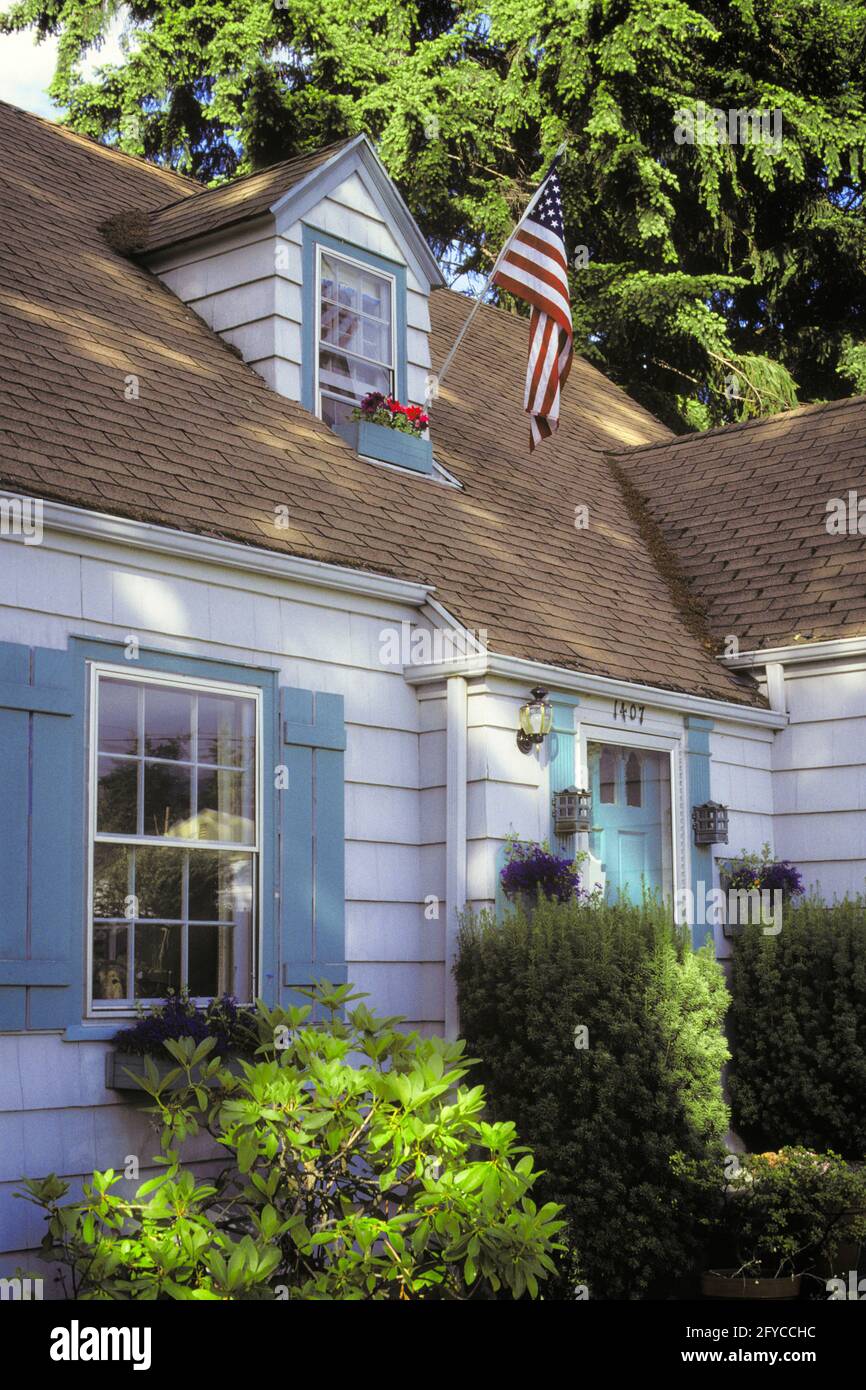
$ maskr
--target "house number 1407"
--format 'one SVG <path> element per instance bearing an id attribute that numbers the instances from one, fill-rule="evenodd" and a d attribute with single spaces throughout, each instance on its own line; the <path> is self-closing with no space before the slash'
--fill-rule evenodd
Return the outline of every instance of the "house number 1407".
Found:
<path id="1" fill-rule="evenodd" d="M 614 718 L 621 718 L 623 722 L 638 722 L 641 726 L 644 720 L 645 704 L 628 703 L 622 700 L 614 700 Z"/>

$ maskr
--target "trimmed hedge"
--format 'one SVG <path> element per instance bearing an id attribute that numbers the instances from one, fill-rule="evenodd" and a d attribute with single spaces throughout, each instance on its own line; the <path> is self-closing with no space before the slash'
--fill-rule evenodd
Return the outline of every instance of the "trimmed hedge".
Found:
<path id="1" fill-rule="evenodd" d="M 730 1084 L 734 1125 L 752 1149 L 777 1149 L 786 1145 L 802 1145 L 818 1151 L 831 1150 L 859 1160 L 866 1154 L 866 900 L 858 897 L 827 906 L 813 898 L 785 908 L 781 933 L 766 936 L 758 925 L 749 925 L 733 940 L 731 1042 L 733 1055 Z"/>
<path id="2" fill-rule="evenodd" d="M 532 1146 L 545 1173 L 538 1186 L 539 1198 L 564 1204 L 573 1254 L 568 1280 L 586 1284 L 592 1298 L 635 1299 L 692 1270 L 700 1250 L 699 1211 L 692 1186 L 670 1164 L 675 1151 L 700 1160 L 720 1154 L 728 1120 L 719 1077 L 728 1052 L 721 1027 L 729 997 L 710 947 L 696 953 L 681 941 L 664 910 L 650 901 L 641 908 L 577 900 L 562 904 L 542 900 L 530 915 L 516 908 L 499 924 L 491 913 L 465 920 L 456 973 L 462 1029 L 471 1055 L 478 1056 L 492 1116 L 514 1119 L 521 1139 Z M 588 1028 L 588 1048 L 576 1047 L 575 1029 Z"/>

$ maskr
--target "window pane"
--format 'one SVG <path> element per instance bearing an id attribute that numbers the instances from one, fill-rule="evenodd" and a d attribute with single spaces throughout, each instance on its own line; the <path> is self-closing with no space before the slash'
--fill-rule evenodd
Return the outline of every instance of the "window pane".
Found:
<path id="1" fill-rule="evenodd" d="M 392 376 L 389 370 L 350 356 L 323 349 L 320 353 L 320 385 L 322 389 L 359 399 L 373 389 L 388 395 L 392 389 Z"/>
<path id="2" fill-rule="evenodd" d="M 362 355 L 384 363 L 390 363 L 390 328 L 368 319 L 364 318 L 360 321 L 359 341 L 358 346 L 352 350 L 360 351 Z"/>
<path id="3" fill-rule="evenodd" d="M 180 926 L 138 924 L 135 931 L 135 963 L 134 978 L 136 998 L 165 998 L 169 991 L 179 991 L 181 984 L 181 946 L 182 932 Z"/>
<path id="4" fill-rule="evenodd" d="M 197 925 L 189 927 L 189 986 L 190 994 L 197 997 L 216 997 L 227 993 L 236 994 L 234 979 L 235 974 L 232 957 L 234 934 L 231 926 Z"/>
<path id="5" fill-rule="evenodd" d="M 114 926 L 98 926 L 94 931 L 92 991 L 94 1000 L 122 1000 L 128 998 L 128 927 Z"/>
<path id="6" fill-rule="evenodd" d="M 182 918 L 183 851 L 164 848 L 138 848 L 133 851 L 135 867 L 134 888 L 136 914 L 137 918 L 156 918 L 178 920 Z"/>
<path id="7" fill-rule="evenodd" d="M 100 755 L 98 759 L 97 828 L 100 833 L 137 834 L 137 804 L 138 762 L 132 759 L 116 759 Z"/>
<path id="8" fill-rule="evenodd" d="M 138 750 L 138 717 L 139 687 L 128 682 L 103 679 L 99 681 L 98 733 L 98 747 L 103 752 L 136 754 Z"/>
<path id="9" fill-rule="evenodd" d="M 351 400 L 339 401 L 325 395 L 321 396 L 322 420 L 332 428 L 339 424 L 343 424 L 351 422 L 354 404 Z"/>
<path id="10" fill-rule="evenodd" d="M 221 770 L 199 769 L 198 774 L 198 811 L 195 828 L 197 839 L 246 844 L 254 844 L 255 836 L 253 789 L 254 781 L 251 773 Z"/>
<path id="11" fill-rule="evenodd" d="M 198 726 L 198 763 L 248 767 L 253 763 L 255 719 L 254 702 L 231 697 L 201 695 L 199 699 Z"/>
<path id="12" fill-rule="evenodd" d="M 614 751 L 608 748 L 604 748 L 601 753 L 600 762 L 600 801 L 604 804 L 615 804 L 615 776 L 616 768 Z"/>
<path id="13" fill-rule="evenodd" d="M 132 893 L 131 860 L 132 851 L 124 845 L 97 843 L 94 847 L 93 892 L 93 913 L 95 918 L 125 918 L 130 915 L 128 910 L 131 906 L 130 897 Z"/>
<path id="14" fill-rule="evenodd" d="M 201 850 L 190 853 L 189 884 L 189 917 L 191 921 L 232 922 L 244 922 L 251 916 L 253 903 L 252 872 L 252 855 L 221 851 Z"/>
<path id="15" fill-rule="evenodd" d="M 642 801 L 641 766 L 639 755 L 633 752 L 627 757 L 625 773 L 626 797 L 626 805 L 634 807 L 641 807 Z"/>
<path id="16" fill-rule="evenodd" d="M 191 768 L 182 766 L 174 766 L 170 763 L 151 763 L 146 761 L 144 768 L 144 835 L 165 836 L 188 833 L 191 816 Z"/>
<path id="17" fill-rule="evenodd" d="M 373 316 L 387 323 L 391 322 L 391 282 L 385 278 L 369 274 L 362 274 L 360 288 L 360 309 L 363 314 Z"/>
<path id="18" fill-rule="evenodd" d="M 192 717 L 192 695 L 184 691 L 150 686 L 145 686 L 145 752 L 152 756 L 174 759 L 186 759 L 190 758 Z"/>

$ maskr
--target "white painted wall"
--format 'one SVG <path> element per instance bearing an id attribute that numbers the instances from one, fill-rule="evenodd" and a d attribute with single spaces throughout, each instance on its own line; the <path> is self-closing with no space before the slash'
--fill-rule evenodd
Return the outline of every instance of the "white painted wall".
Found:
<path id="1" fill-rule="evenodd" d="M 301 400 L 302 324 L 302 222 L 284 221 L 269 214 L 253 224 L 162 254 L 153 260 L 152 268 L 169 288 L 219 334 L 238 349 L 274 390 L 294 401 Z M 407 267 L 407 380 L 409 401 L 422 404 L 425 398 L 425 381 L 430 368 L 428 291 L 416 277 L 388 223 L 356 173 L 352 173 L 303 216 L 304 223 Z"/>
<path id="2" fill-rule="evenodd" d="M 714 863 L 713 882 L 707 889 L 719 887 L 719 861 L 736 857 L 743 851 L 760 853 L 764 844 L 769 844 L 772 852 L 776 853 L 772 766 L 775 740 L 781 734 L 762 729 L 719 721 L 710 735 L 711 761 L 711 797 L 729 808 L 729 837 L 727 845 L 716 844 L 712 850 Z M 719 923 L 714 930 L 717 957 L 727 960 L 731 954 L 731 943 Z"/>
<path id="3" fill-rule="evenodd" d="M 846 659 L 833 663 L 793 664 L 785 666 L 784 689 L 790 724 L 775 740 L 772 774 L 776 853 L 800 866 L 809 885 L 817 886 L 825 899 L 866 892 L 866 662 Z"/>

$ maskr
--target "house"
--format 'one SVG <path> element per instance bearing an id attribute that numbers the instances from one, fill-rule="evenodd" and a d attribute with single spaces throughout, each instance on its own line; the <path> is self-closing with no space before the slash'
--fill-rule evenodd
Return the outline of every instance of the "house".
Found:
<path id="1" fill-rule="evenodd" d="M 460 910 L 494 904 L 507 834 L 588 851 L 587 877 L 609 892 L 647 882 L 677 899 L 718 882 L 715 857 L 768 841 L 829 892 L 858 889 L 866 872 L 865 611 L 860 530 L 828 531 L 827 499 L 850 499 L 862 472 L 862 398 L 680 440 L 584 360 L 571 371 L 560 432 L 529 459 L 522 402 L 527 323 L 490 306 L 479 310 L 433 406 L 428 448 L 405 436 L 358 438 L 350 408 L 370 388 L 418 405 L 468 314 L 467 299 L 448 290 L 416 224 L 366 138 L 356 138 L 211 191 L 1 103 L 3 238 L 0 248 L 0 816 L 0 1270 L 8 1273 L 40 1240 L 39 1221 L 10 1194 L 22 1174 L 81 1175 L 137 1157 L 144 1176 L 155 1145 L 140 1107 L 105 1082 L 112 1037 L 140 1002 L 184 985 L 199 999 L 223 993 L 283 1002 L 317 976 L 350 981 L 424 1032 L 459 1029 L 450 966 Z M 592 791 L 591 830 L 557 835 L 552 796 L 572 786 Z M 517 714 L 536 686 L 550 693 L 552 732 L 522 752 Z M 695 844 L 691 811 L 713 799 L 730 808 L 729 844 Z M 681 908 L 699 940 L 712 928 Z"/>

